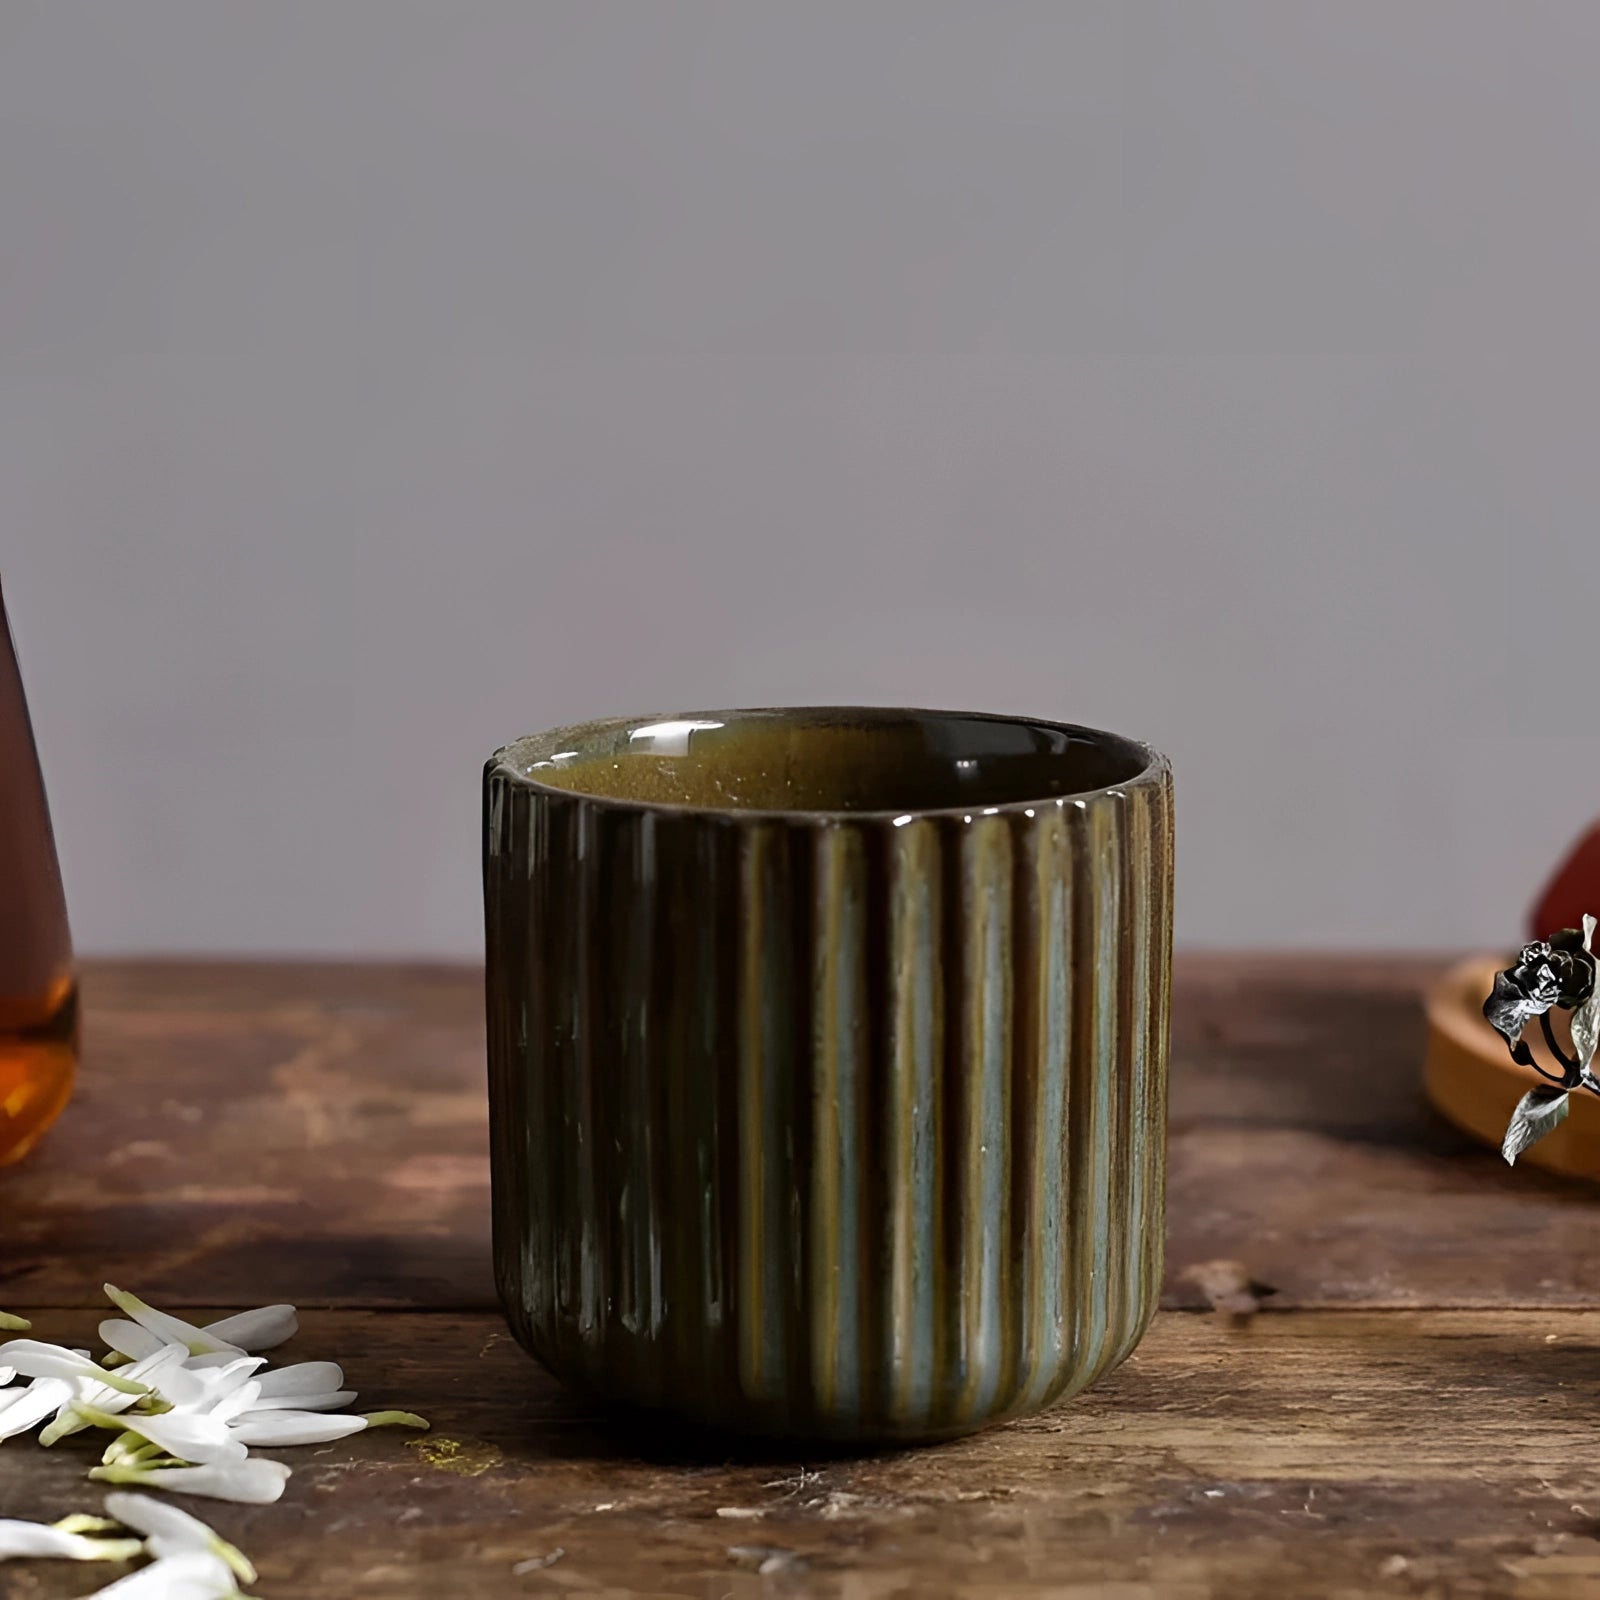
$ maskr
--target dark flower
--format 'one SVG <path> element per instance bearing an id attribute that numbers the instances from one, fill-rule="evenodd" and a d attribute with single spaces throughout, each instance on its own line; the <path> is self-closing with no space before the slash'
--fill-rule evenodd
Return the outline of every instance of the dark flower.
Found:
<path id="1" fill-rule="evenodd" d="M 1594 991 L 1596 972 L 1594 956 L 1583 947 L 1583 935 L 1576 929 L 1563 929 L 1547 941 L 1537 941 L 1524 946 L 1515 965 L 1496 974 L 1493 990 L 1483 1009 L 1486 1018 L 1515 1050 L 1527 1022 L 1557 1006 L 1572 1010 L 1582 1005 Z"/>

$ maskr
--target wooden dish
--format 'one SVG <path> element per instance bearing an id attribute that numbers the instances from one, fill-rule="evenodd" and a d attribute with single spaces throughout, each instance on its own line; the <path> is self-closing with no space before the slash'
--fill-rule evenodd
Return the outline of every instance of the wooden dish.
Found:
<path id="1" fill-rule="evenodd" d="M 1512 1111 L 1523 1094 L 1541 1080 L 1536 1073 L 1511 1061 L 1505 1042 L 1482 1016 L 1482 1003 L 1492 989 L 1495 973 L 1508 963 L 1504 956 L 1475 956 L 1450 969 L 1429 991 L 1426 998 L 1429 1035 L 1423 1082 L 1430 1101 L 1450 1121 L 1493 1147 L 1499 1147 Z M 1518 1159 L 1569 1176 L 1600 1179 L 1600 1097 L 1582 1091 L 1574 1094 L 1568 1119 Z"/>

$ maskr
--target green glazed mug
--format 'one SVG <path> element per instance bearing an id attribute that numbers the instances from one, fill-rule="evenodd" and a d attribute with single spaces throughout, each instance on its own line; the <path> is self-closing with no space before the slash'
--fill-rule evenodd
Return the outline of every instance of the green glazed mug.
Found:
<path id="1" fill-rule="evenodd" d="M 513 1333 L 553 1374 L 604 1399 L 742 1432 L 863 1442 L 943 1438 L 1036 1410 L 1084 1387 L 1131 1352 L 1154 1310 L 1161 1276 L 1172 888 L 1172 784 L 1169 763 L 1142 743 L 1069 724 L 951 712 L 829 707 L 713 712 L 602 721 L 520 739 L 492 756 L 484 772 L 487 989 L 496 1281 Z"/>

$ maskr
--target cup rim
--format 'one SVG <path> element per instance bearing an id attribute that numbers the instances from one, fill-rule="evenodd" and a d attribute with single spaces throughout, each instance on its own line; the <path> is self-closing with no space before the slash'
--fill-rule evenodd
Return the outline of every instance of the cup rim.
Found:
<path id="1" fill-rule="evenodd" d="M 1158 782 L 1171 773 L 1168 759 L 1147 742 L 1092 726 L 1040 716 L 875 704 L 807 704 L 706 710 L 605 717 L 524 735 L 498 748 L 484 765 L 485 780 L 498 776 L 543 795 L 628 813 L 650 813 L 733 823 L 777 820 L 835 826 L 853 823 L 950 818 L 971 822 L 978 817 L 1022 815 L 1052 806 L 1059 809 Z M 752 718 L 867 720 L 909 719 L 986 722 L 1043 728 L 1104 746 L 1127 746 L 1143 758 L 1143 764 L 1132 775 L 1111 783 L 1057 795 L 1021 797 L 981 808 L 967 805 L 914 808 L 809 808 L 708 805 L 635 799 L 608 795 L 580 787 L 547 783 L 534 776 L 537 763 L 546 763 L 578 739 L 671 723 L 708 723 Z"/>

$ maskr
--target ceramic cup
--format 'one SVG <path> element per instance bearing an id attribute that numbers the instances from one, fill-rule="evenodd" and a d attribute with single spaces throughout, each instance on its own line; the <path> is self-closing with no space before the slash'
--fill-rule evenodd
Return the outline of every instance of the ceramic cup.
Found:
<path id="1" fill-rule="evenodd" d="M 743 1432 L 862 1441 L 942 1438 L 1037 1409 L 1088 1384 L 1130 1353 L 1156 1304 L 1161 1266 L 1172 871 L 1172 783 L 1167 761 L 1137 741 L 1064 723 L 948 712 L 828 708 L 712 712 L 602 721 L 524 738 L 497 752 L 485 769 L 485 867 L 495 1252 L 498 1288 L 515 1336 L 554 1374 L 601 1397 Z"/>

